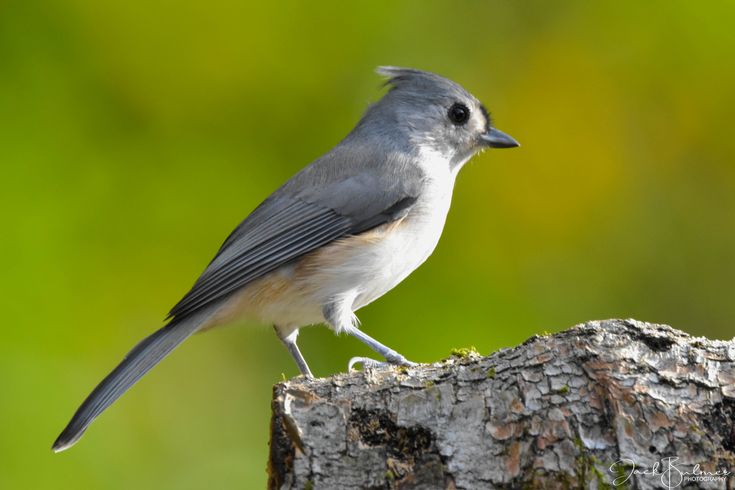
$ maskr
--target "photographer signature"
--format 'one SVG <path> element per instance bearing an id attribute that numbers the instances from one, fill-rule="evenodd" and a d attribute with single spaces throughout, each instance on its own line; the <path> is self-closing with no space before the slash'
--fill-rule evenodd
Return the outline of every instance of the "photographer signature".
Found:
<path id="1" fill-rule="evenodd" d="M 706 471 L 701 469 L 700 464 L 695 464 L 690 471 L 686 471 L 680 468 L 677 463 L 679 457 L 666 457 L 655 463 L 650 467 L 646 468 L 638 468 L 633 460 L 625 458 L 618 460 L 609 467 L 609 471 L 618 475 L 613 481 L 613 485 L 618 486 L 627 483 L 634 475 L 647 476 L 660 476 L 661 483 L 664 487 L 669 489 L 678 487 L 685 481 L 689 482 L 718 481 L 722 481 L 732 473 L 727 470 Z"/>

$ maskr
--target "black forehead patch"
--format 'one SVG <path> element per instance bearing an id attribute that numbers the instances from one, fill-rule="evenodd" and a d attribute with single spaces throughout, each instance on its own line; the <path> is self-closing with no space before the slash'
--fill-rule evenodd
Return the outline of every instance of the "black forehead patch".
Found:
<path id="1" fill-rule="evenodd" d="M 490 113 L 487 110 L 484 105 L 480 104 L 480 110 L 484 116 L 485 117 L 486 125 L 486 129 L 490 129 L 492 121 Z"/>

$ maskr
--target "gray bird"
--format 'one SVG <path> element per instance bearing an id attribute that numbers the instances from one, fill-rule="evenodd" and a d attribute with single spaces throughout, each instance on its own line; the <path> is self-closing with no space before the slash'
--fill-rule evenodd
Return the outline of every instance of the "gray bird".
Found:
<path id="1" fill-rule="evenodd" d="M 369 107 L 354 129 L 333 149 L 306 167 L 269 196 L 231 233 L 189 292 L 170 311 L 167 325 L 138 343 L 115 369 L 92 391 L 52 446 L 57 453 L 75 444 L 93 420 L 191 334 L 243 318 L 273 325 L 277 335 L 288 350 L 304 376 L 312 374 L 296 343 L 300 327 L 323 322 L 337 333 L 344 332 L 364 342 L 390 364 L 413 365 L 408 359 L 360 331 L 354 312 L 390 291 L 428 258 L 436 246 L 444 226 L 457 173 L 473 155 L 486 148 L 512 148 L 520 145 L 511 137 L 493 127 L 488 113 L 480 102 L 457 83 L 432 73 L 409 68 L 379 67 L 378 73 L 388 78 L 389 91 L 377 102 Z M 349 368 L 358 363 L 371 366 L 384 363 L 365 358 L 352 358 Z"/>

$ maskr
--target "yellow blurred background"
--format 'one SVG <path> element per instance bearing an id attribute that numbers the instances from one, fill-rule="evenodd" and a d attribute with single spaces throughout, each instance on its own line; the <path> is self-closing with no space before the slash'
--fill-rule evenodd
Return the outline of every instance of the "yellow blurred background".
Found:
<path id="1" fill-rule="evenodd" d="M 585 320 L 624 316 L 670 324 L 693 334 L 725 339 L 733 336 L 735 260 L 734 2 L 638 1 L 432 1 L 314 2 L 170 1 L 0 1 L 0 121 L 3 321 L 0 331 L 0 488 L 146 489 L 261 488 L 265 485 L 271 385 L 298 371 L 270 328 L 242 324 L 192 338 L 95 422 L 81 442 L 66 453 L 53 455 L 49 446 L 85 396 L 137 341 L 160 326 L 167 310 L 186 292 L 232 228 L 285 179 L 338 142 L 382 91 L 374 67 L 385 63 L 430 69 L 458 81 L 487 104 L 498 126 L 524 144 L 519 150 L 485 152 L 463 169 L 443 239 L 431 260 L 391 293 L 359 313 L 365 330 L 415 361 L 429 362 L 447 356 L 452 347 L 473 345 L 485 354 L 545 330 L 556 331 Z M 301 348 L 317 376 L 344 371 L 349 357 L 370 353 L 356 341 L 314 327 L 301 332 Z"/>

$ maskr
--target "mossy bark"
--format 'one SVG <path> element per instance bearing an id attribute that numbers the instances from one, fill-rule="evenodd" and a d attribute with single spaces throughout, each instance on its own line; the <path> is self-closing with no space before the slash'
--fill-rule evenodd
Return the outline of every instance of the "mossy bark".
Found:
<path id="1" fill-rule="evenodd" d="M 630 320 L 611 320 L 586 323 L 557 334 L 532 338 L 516 348 L 503 349 L 485 358 L 468 351 L 434 364 L 410 368 L 370 370 L 309 381 L 300 377 L 274 386 L 269 485 L 271 489 L 302 489 L 399 488 L 403 489 L 564 488 L 732 488 L 735 470 L 735 343 L 693 337 L 669 327 Z"/>

